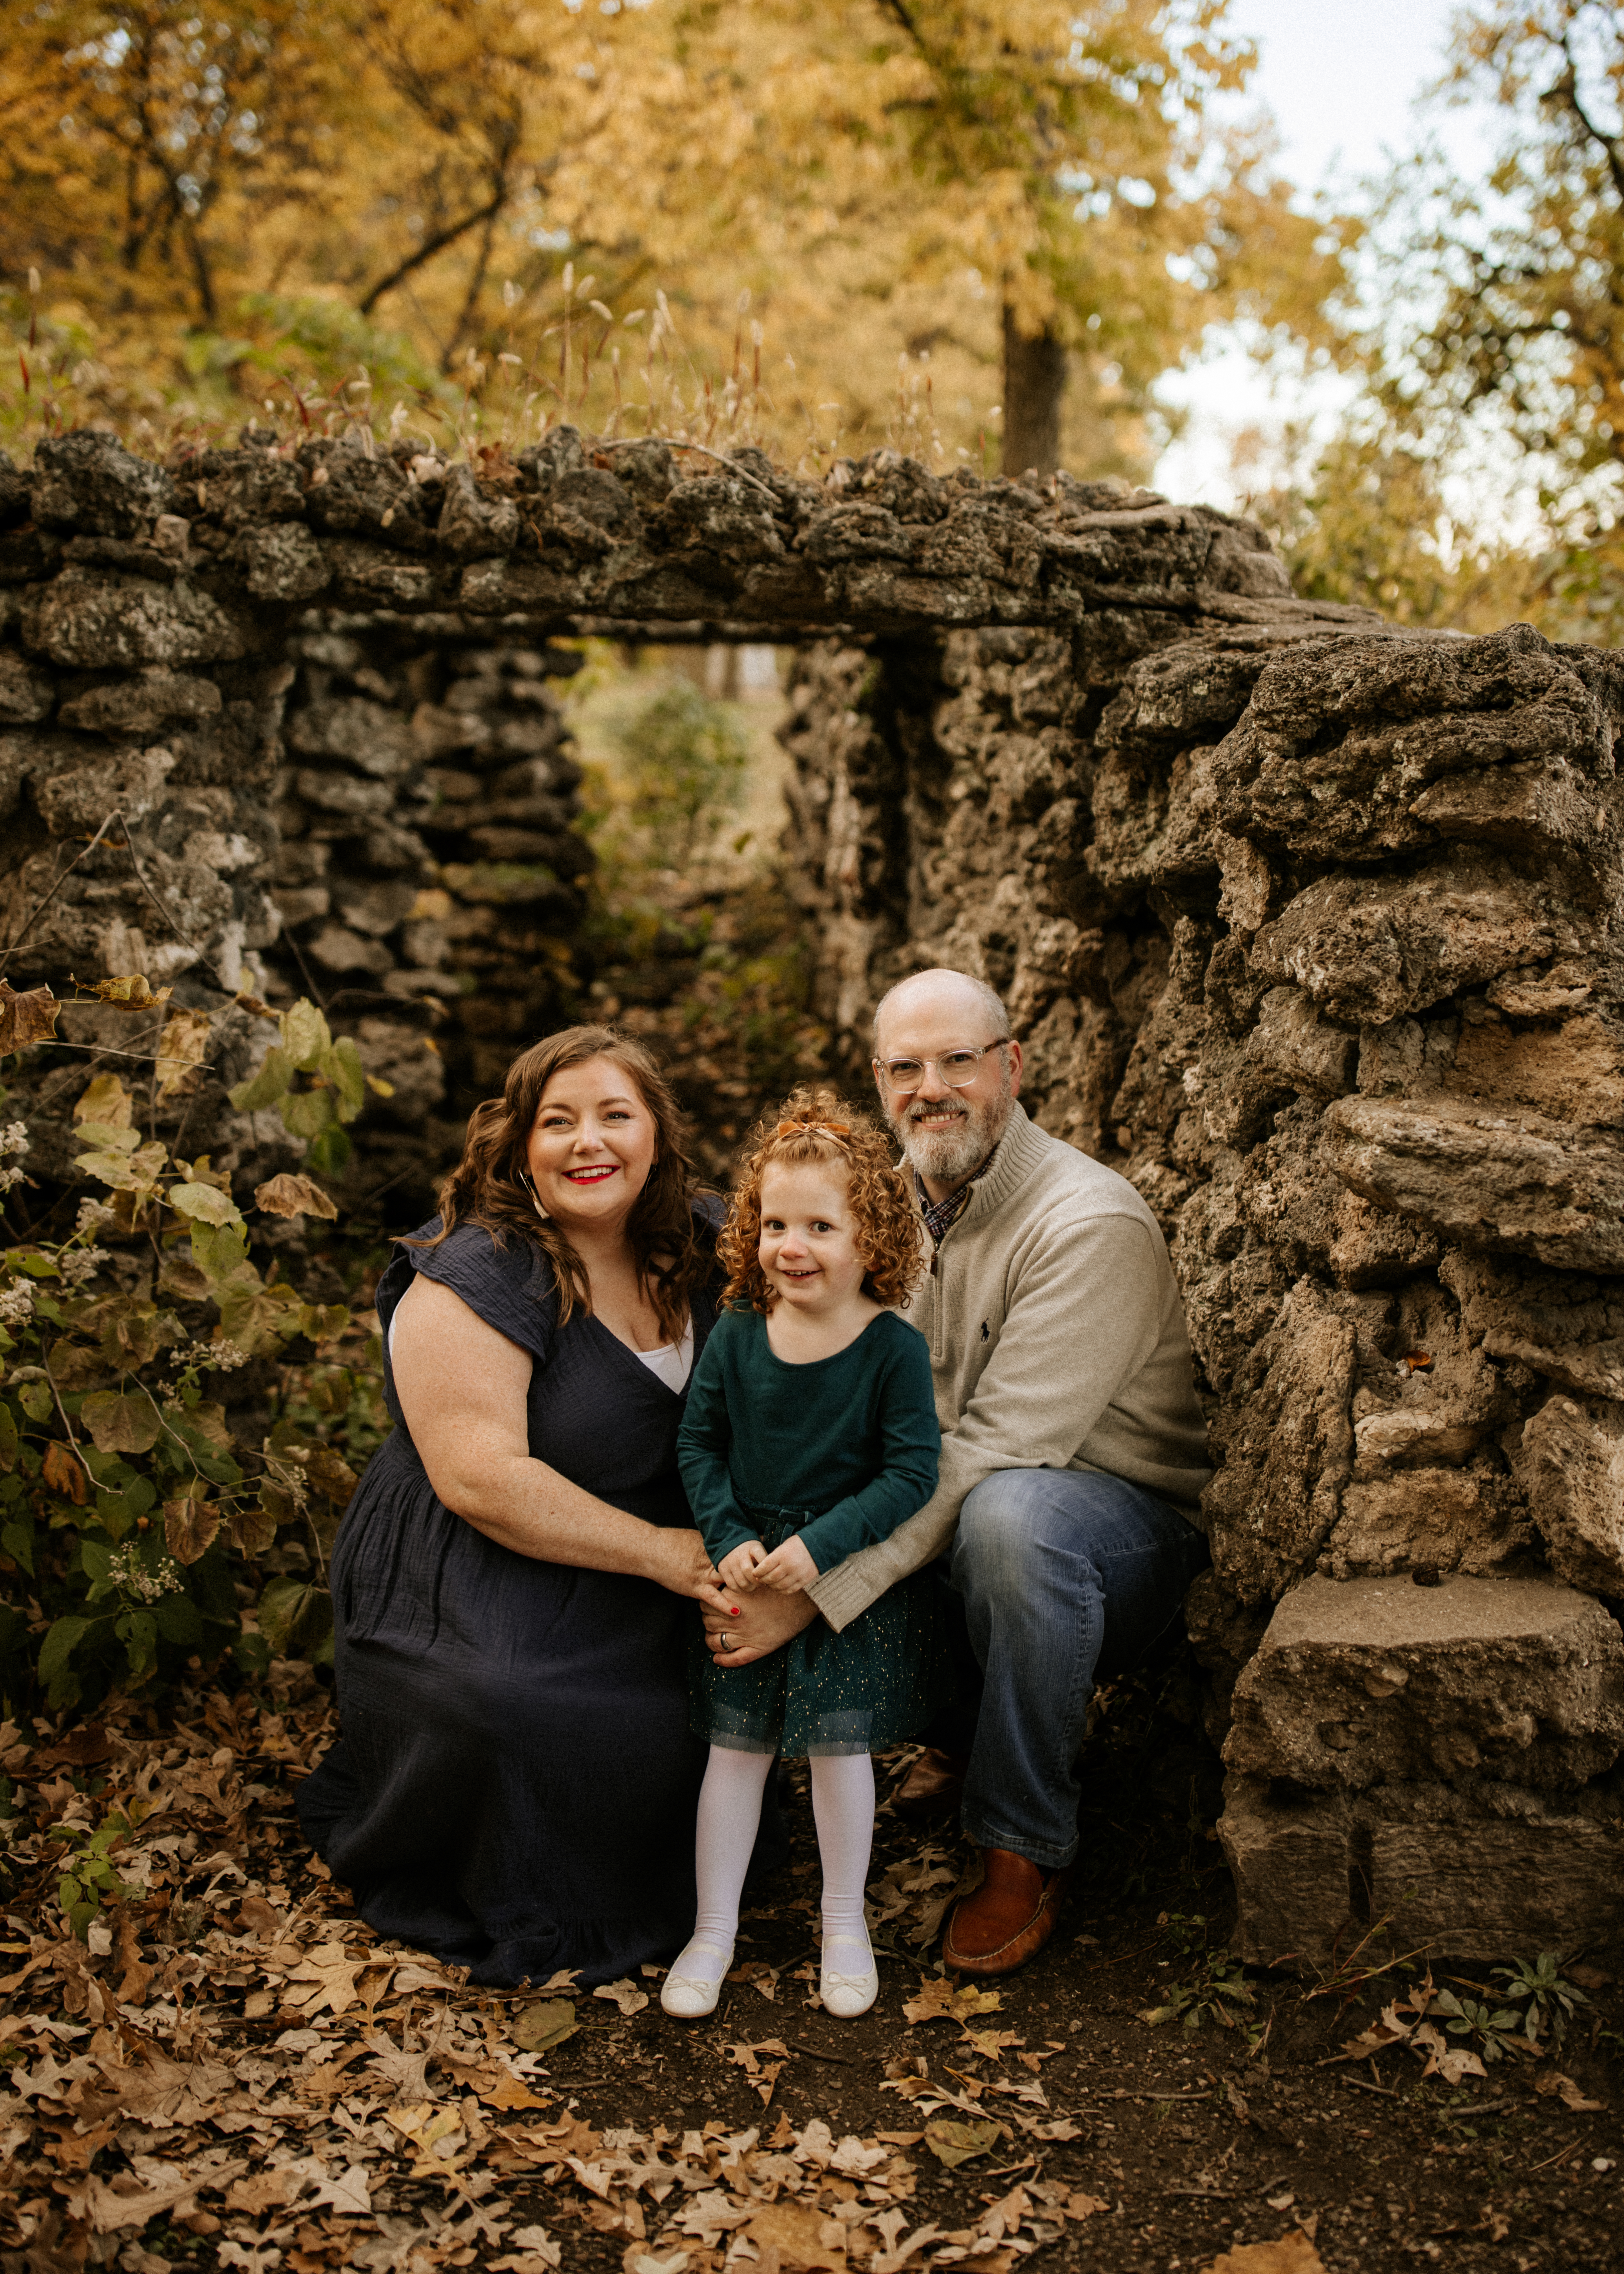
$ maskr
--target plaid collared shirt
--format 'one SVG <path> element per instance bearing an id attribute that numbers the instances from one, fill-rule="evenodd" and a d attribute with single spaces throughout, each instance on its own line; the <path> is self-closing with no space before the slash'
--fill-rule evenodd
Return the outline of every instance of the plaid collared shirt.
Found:
<path id="1" fill-rule="evenodd" d="M 935 1247 L 938 1247 L 946 1232 L 967 1207 L 974 1186 L 990 1168 L 997 1148 L 994 1149 L 963 1184 L 939 1203 L 931 1202 L 916 1170 L 914 1173 L 915 1188 L 924 1222 Z"/>

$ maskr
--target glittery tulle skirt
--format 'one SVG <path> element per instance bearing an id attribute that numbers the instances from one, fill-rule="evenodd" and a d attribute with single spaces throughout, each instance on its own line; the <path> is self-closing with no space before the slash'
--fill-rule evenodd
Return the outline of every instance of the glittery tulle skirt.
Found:
<path id="1" fill-rule="evenodd" d="M 916 1734 L 953 1696 L 952 1662 L 937 1583 L 928 1568 L 899 1582 L 838 1634 L 820 1617 L 776 1653 L 736 1670 L 718 1666 L 711 1658 L 697 1619 L 688 1645 L 690 1722 L 694 1733 L 726 1749 L 800 1758 L 871 1753 Z M 809 1522 L 816 1511 L 748 1508 L 763 1547 L 771 1552 Z"/>

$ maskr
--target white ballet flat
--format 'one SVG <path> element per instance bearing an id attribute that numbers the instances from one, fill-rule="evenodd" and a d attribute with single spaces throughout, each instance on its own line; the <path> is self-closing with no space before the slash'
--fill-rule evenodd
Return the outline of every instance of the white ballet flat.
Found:
<path id="1" fill-rule="evenodd" d="M 863 1952 L 868 1961 L 866 1970 L 859 1972 L 842 1971 L 828 1964 L 826 1958 L 820 1965 L 819 1994 L 823 2008 L 836 2018 L 854 2019 L 869 2010 L 876 2000 L 879 1985 L 877 1969 L 871 1947 L 850 1939 L 843 1939 L 837 1943 L 824 1946 L 826 1953 L 830 1948 Z"/>
<path id="2" fill-rule="evenodd" d="M 715 2011 L 723 1981 L 733 1962 L 733 1944 L 722 1946 L 694 1939 L 687 1946 L 673 1964 L 661 1988 L 660 2001 L 664 2012 L 676 2018 L 699 2019 Z M 691 1954 L 701 1950 L 723 1956 L 725 1962 L 714 1981 L 701 1974 L 683 1971 Z"/>

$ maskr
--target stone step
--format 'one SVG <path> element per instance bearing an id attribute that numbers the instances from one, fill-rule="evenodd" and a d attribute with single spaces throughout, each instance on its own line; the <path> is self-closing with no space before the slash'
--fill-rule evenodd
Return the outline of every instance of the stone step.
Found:
<path id="1" fill-rule="evenodd" d="M 1247 1963 L 1318 1971 L 1348 1960 L 1363 1943 L 1362 1963 L 1425 1949 L 1432 1956 L 1479 1962 L 1607 1943 L 1624 1934 L 1624 1798 L 1598 1794 L 1556 1796 L 1492 1783 L 1470 1795 L 1440 1784 L 1380 1787 L 1360 1795 L 1322 1793 L 1230 1774 L 1218 1829 L 1235 1880 L 1239 1914 L 1231 1949 Z"/>
<path id="2" fill-rule="evenodd" d="M 1310 1576 L 1280 1601 L 1257 1653 L 1237 1681 L 1224 1760 L 1231 1770 L 1252 1778 L 1289 1780 L 1306 1788 L 1358 1791 L 1386 1785 L 1489 1777 L 1538 1789 L 1574 1788 L 1612 1769 L 1624 1746 L 1624 1633 L 1599 1601 L 1547 1577 L 1495 1578 L 1450 1574 L 1436 1585 L 1416 1585 L 1409 1575 L 1342 1581 Z"/>

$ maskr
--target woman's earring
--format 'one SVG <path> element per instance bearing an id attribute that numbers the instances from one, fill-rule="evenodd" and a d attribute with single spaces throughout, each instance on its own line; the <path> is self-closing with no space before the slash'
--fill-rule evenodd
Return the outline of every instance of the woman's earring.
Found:
<path id="1" fill-rule="evenodd" d="M 520 1180 L 530 1193 L 536 1214 L 545 1222 L 550 1220 L 548 1211 L 543 1207 L 537 1193 L 532 1181 L 527 1171 L 520 1170 L 518 1173 Z"/>

